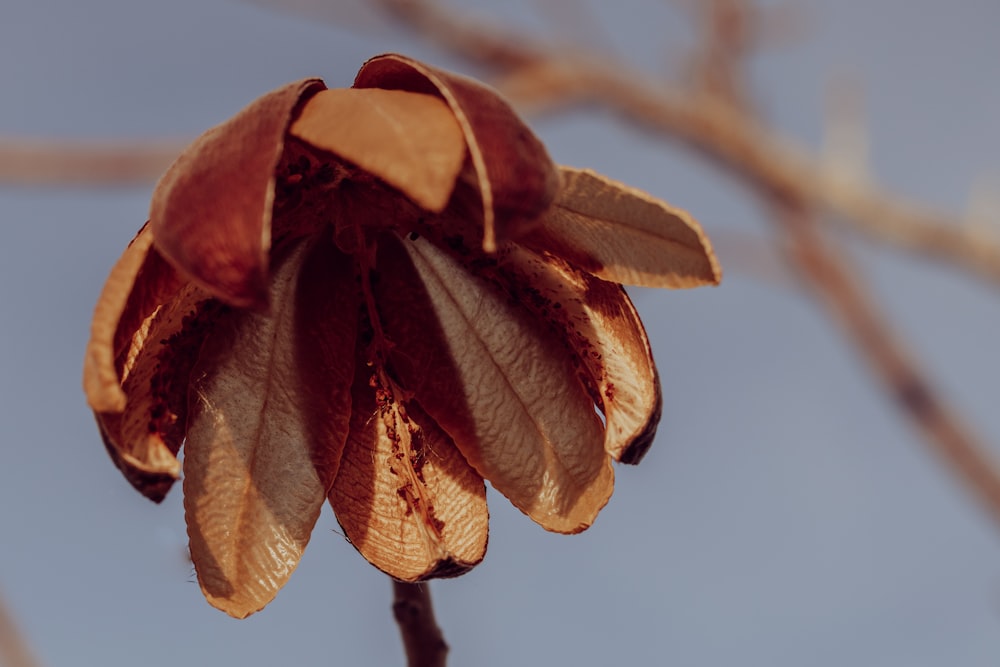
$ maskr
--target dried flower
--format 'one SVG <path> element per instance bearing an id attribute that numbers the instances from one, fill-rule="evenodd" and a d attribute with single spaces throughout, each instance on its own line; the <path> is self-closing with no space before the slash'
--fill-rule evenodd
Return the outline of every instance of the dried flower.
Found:
<path id="1" fill-rule="evenodd" d="M 351 89 L 330 90 L 314 79 L 276 89 L 194 142 L 165 174 L 153 193 L 150 218 L 113 269 L 97 304 L 85 361 L 84 388 L 110 455 L 126 477 L 141 493 L 158 502 L 180 475 L 179 448 L 184 445 L 184 499 L 192 559 L 208 602 L 236 617 L 248 615 L 268 604 L 294 570 L 326 499 L 353 545 L 376 567 L 406 582 L 460 574 L 482 561 L 488 537 L 484 478 L 545 529 L 571 534 L 588 528 L 613 491 L 612 459 L 637 463 L 652 440 L 662 407 L 658 379 L 644 330 L 620 283 L 660 287 L 717 284 L 721 272 L 701 228 L 685 212 L 591 172 L 554 166 L 538 140 L 500 97 L 475 82 L 393 54 L 366 62 Z"/>

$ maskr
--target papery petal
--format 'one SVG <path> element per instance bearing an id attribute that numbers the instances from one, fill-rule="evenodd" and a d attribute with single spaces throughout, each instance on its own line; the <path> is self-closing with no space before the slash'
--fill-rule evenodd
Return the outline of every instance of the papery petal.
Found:
<path id="1" fill-rule="evenodd" d="M 88 403 L 93 410 L 100 412 L 122 412 L 126 402 L 126 396 L 121 387 L 121 378 L 115 362 L 118 351 L 116 344 L 116 336 L 122 316 L 153 241 L 148 222 L 139 232 L 112 269 L 96 304 L 91 326 L 91 332 L 84 359 L 83 384 Z"/>
<path id="2" fill-rule="evenodd" d="M 448 103 L 463 131 L 475 172 L 483 209 L 484 249 L 493 252 L 498 241 L 517 236 L 533 224 L 550 205 L 559 188 L 559 174 L 542 144 L 497 92 L 476 81 L 431 67 L 400 55 L 386 54 L 368 60 L 356 76 L 354 87 L 396 89 L 440 96 Z"/>
<path id="3" fill-rule="evenodd" d="M 699 225 L 689 214 L 647 194 L 591 171 L 561 167 L 563 186 L 558 197 L 541 225 L 521 242 L 535 249 L 555 253 L 580 268 L 607 281 L 649 287 L 682 288 L 718 284 L 721 278 L 721 269 L 707 237 Z"/>
<path id="4" fill-rule="evenodd" d="M 195 287 L 184 280 L 176 270 L 157 250 L 155 244 L 148 249 L 118 322 L 114 337 L 115 367 L 123 382 L 135 361 L 135 356 L 146 342 L 152 322 L 151 317 L 164 306 L 178 298 L 183 290 Z M 201 290 L 202 298 L 208 298 L 208 294 Z"/>
<path id="5" fill-rule="evenodd" d="M 113 460 L 132 485 L 154 502 L 161 502 L 180 472 L 180 464 L 176 457 L 183 441 L 187 410 L 187 390 L 191 372 L 199 350 L 204 330 L 211 321 L 217 309 L 217 302 L 209 301 L 206 292 L 189 283 L 172 299 L 146 318 L 133 335 L 128 353 L 124 355 L 122 388 L 128 398 L 122 413 L 95 412 L 106 447 Z"/>
<path id="6" fill-rule="evenodd" d="M 300 244 L 283 260 L 277 260 L 270 296 L 274 306 L 271 316 L 249 311 L 233 311 L 230 318 L 218 322 L 204 345 L 193 382 L 184 467 L 184 496 L 191 554 L 203 592 L 210 603 L 236 617 L 244 617 L 264 607 L 282 587 L 298 563 L 332 481 L 346 435 L 350 382 L 353 377 L 353 338 L 344 326 L 326 342 L 315 341 L 314 332 L 301 328 L 321 291 L 313 285 L 303 290 L 296 290 L 296 272 L 310 250 Z M 314 276 L 327 270 L 307 258 L 303 276 Z M 321 304 L 321 323 L 335 309 Z M 344 289 L 344 284 L 331 284 L 330 295 Z M 355 326 L 356 309 L 344 319 Z M 317 346 L 303 352 L 302 345 Z"/>
<path id="7" fill-rule="evenodd" d="M 311 431 L 312 457 L 326 492 L 330 489 L 337 474 L 350 425 L 352 380 L 356 361 L 354 353 L 357 338 L 361 297 L 357 281 L 357 269 L 352 258 L 338 250 L 330 236 L 322 235 L 307 253 L 300 269 L 295 294 L 295 361 L 300 380 L 298 407 Z"/>
<path id="8" fill-rule="evenodd" d="M 150 499 L 160 502 L 178 475 L 180 468 L 176 455 L 183 437 L 183 413 L 186 402 L 185 383 L 190 364 L 184 365 L 183 354 L 176 352 L 171 356 L 182 363 L 161 364 L 161 358 L 179 342 L 174 338 L 181 328 L 185 317 L 197 302 L 207 297 L 190 291 L 182 295 L 183 283 L 175 271 L 152 247 L 152 234 L 147 223 L 139 232 L 112 271 L 97 304 L 84 363 L 84 387 L 109 455 L 131 484 Z"/>
<path id="9" fill-rule="evenodd" d="M 379 315 L 394 349 L 391 365 L 428 413 L 446 430 L 471 465 L 498 490 L 543 527 L 558 532 L 579 532 L 590 525 L 613 491 L 613 472 L 603 447 L 604 433 L 593 403 L 575 373 L 569 353 L 546 326 L 491 285 L 471 275 L 445 253 L 424 239 L 402 241 L 386 238 L 381 242 L 377 265 L 385 288 L 378 292 Z"/>
<path id="10" fill-rule="evenodd" d="M 282 152 L 286 130 L 301 102 L 325 87 L 320 80 L 310 79 L 287 85 L 259 98 L 226 122 L 206 132 L 185 150 L 159 181 L 152 196 L 150 218 L 157 246 L 164 256 L 185 274 L 218 298 L 236 307 L 263 306 L 267 301 L 268 251 L 270 247 L 271 207 L 274 195 L 274 172 Z"/>
<path id="11" fill-rule="evenodd" d="M 581 365 L 580 372 L 606 419 L 605 448 L 615 459 L 637 464 L 652 442 L 661 415 L 662 401 L 659 381 L 650 345 L 636 310 L 622 287 L 577 270 L 551 258 L 545 258 L 522 247 L 514 247 L 505 255 L 499 272 L 516 298 L 555 328 L 574 352 Z"/>
<path id="12" fill-rule="evenodd" d="M 329 89 L 318 93 L 305 103 L 299 116 L 289 129 L 289 133 L 316 147 L 333 153 L 394 186 L 428 211 L 440 212 L 448 202 L 466 154 L 465 138 L 450 108 L 436 96 L 393 90 L 371 89 Z"/>
<path id="13" fill-rule="evenodd" d="M 352 424 L 339 473 L 328 498 L 348 539 L 369 562 L 396 579 L 410 581 L 463 574 L 481 561 L 486 551 L 488 524 L 485 485 L 442 429 L 413 402 L 403 405 L 390 389 L 379 386 L 378 372 L 361 366 L 354 384 Z"/>

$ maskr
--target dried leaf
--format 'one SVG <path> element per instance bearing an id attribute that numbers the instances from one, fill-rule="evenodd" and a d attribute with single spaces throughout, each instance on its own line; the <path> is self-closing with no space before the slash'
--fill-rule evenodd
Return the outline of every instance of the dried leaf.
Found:
<path id="1" fill-rule="evenodd" d="M 673 207 L 641 191 L 616 182 L 592 171 L 561 167 L 563 187 L 550 213 L 524 243 L 539 251 L 550 250 L 582 269 L 607 281 L 650 287 L 682 288 L 719 284 L 721 270 L 708 239 L 697 222 L 684 211 Z"/>
<path id="2" fill-rule="evenodd" d="M 590 525 L 613 491 L 613 472 L 603 447 L 604 433 L 593 403 L 576 376 L 569 354 L 544 325 L 485 281 L 470 274 L 444 252 L 426 240 L 391 241 L 381 242 L 377 266 L 390 287 L 378 293 L 377 300 L 387 335 L 398 351 L 392 358 L 393 367 L 427 412 L 447 431 L 470 464 L 519 508 L 548 530 L 577 533 Z"/>
<path id="3" fill-rule="evenodd" d="M 262 306 L 267 303 L 267 273 L 274 172 L 282 153 L 287 128 L 301 102 L 325 87 L 321 81 L 313 79 L 290 84 L 261 97 L 226 122 L 206 132 L 184 151 L 157 184 L 151 200 L 150 220 L 158 248 L 171 263 L 217 298 L 237 307 Z"/>
<path id="4" fill-rule="evenodd" d="M 434 68 L 400 55 L 388 54 L 370 59 L 359 71 L 354 84 L 354 88 L 381 88 L 403 90 L 439 96 L 450 106 L 464 134 L 474 168 L 483 211 L 484 249 L 492 253 L 500 241 L 518 236 L 537 222 L 537 218 L 548 209 L 559 188 L 559 174 L 542 144 L 511 108 L 496 92 L 473 80 Z"/>
<path id="5" fill-rule="evenodd" d="M 571 347 L 580 363 L 580 372 L 596 403 L 606 416 L 605 448 L 615 459 L 636 464 L 651 445 L 661 413 L 662 401 L 658 377 L 649 342 L 635 308 L 620 285 L 607 282 L 551 258 L 547 259 L 527 249 L 514 246 L 504 258 L 500 273 L 512 283 L 509 287 L 515 297 L 551 325 L 561 338 Z"/>
<path id="6" fill-rule="evenodd" d="M 354 386 L 352 423 L 339 474 L 328 498 L 347 537 L 368 561 L 397 580 L 412 581 L 462 574 L 481 561 L 486 551 L 488 524 L 485 485 L 441 428 L 411 401 L 404 406 L 385 386 L 379 386 L 377 371 L 360 367 Z"/>
<path id="7" fill-rule="evenodd" d="M 346 416 L 350 411 L 349 387 L 353 373 L 353 336 L 341 334 L 340 343 L 304 355 L 299 346 L 316 342 L 300 336 L 296 323 L 311 313 L 293 311 L 307 306 L 296 294 L 296 270 L 306 249 L 300 244 L 276 270 L 269 295 L 275 305 L 273 316 L 239 310 L 217 323 L 206 341 L 195 373 L 186 444 L 184 494 L 191 553 L 203 592 L 210 603 L 236 617 L 244 617 L 262 608 L 272 599 L 297 566 L 332 481 L 346 435 Z M 302 365 L 309 358 L 325 372 L 303 372 Z M 352 286 L 332 283 L 328 293 L 335 294 Z M 322 374 L 326 380 L 319 386 L 309 382 Z M 322 292 L 311 287 L 308 293 L 313 298 Z"/>
<path id="8" fill-rule="evenodd" d="M 439 98 L 405 91 L 374 89 L 329 89 L 318 93 L 305 103 L 299 118 L 290 126 L 289 133 L 318 148 L 331 152 L 396 187 L 422 207 L 439 213 L 448 202 L 466 154 L 465 139 L 453 113 Z"/>

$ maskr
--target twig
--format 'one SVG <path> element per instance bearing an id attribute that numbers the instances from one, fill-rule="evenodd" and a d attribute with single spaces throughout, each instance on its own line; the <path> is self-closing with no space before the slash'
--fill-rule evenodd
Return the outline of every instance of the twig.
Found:
<path id="1" fill-rule="evenodd" d="M 393 580 L 393 613 L 399 627 L 408 661 L 408 667 L 444 667 L 449 648 L 435 619 L 430 596 L 429 584 L 423 583 L 410 584 Z"/>
<path id="2" fill-rule="evenodd" d="M 702 77 L 731 82 L 722 95 L 705 81 L 696 90 L 677 90 L 619 63 L 609 63 L 606 53 L 597 58 L 584 51 L 556 48 L 500 29 L 466 21 L 453 9 L 444 10 L 432 0 L 381 0 L 381 5 L 398 18 L 462 56 L 500 71 L 499 87 L 516 101 L 550 109 L 588 103 L 604 105 L 632 121 L 684 142 L 749 184 L 775 212 L 775 223 L 794 243 L 797 268 L 810 282 L 856 347 L 932 448 L 944 458 L 1000 525 L 1000 475 L 987 454 L 988 448 L 969 433 L 955 413 L 946 407 L 916 365 L 903 353 L 903 345 L 865 296 L 865 290 L 833 248 L 825 245 L 815 226 L 823 211 L 835 213 L 871 237 L 924 255 L 952 262 L 1000 285 L 1000 245 L 997 240 L 971 231 L 945 216 L 887 196 L 868 183 L 846 180 L 801 149 L 784 140 L 753 117 L 748 104 L 738 96 L 742 88 L 740 50 L 703 48 L 726 55 L 709 63 L 715 70 Z M 729 13 L 704 38 L 725 40 L 749 6 L 741 0 L 713 0 L 713 10 Z"/>
<path id="3" fill-rule="evenodd" d="M 871 183 L 844 181 L 821 160 L 758 123 L 738 107 L 716 96 L 674 88 L 625 64 L 610 61 L 607 53 L 594 54 L 562 44 L 552 45 L 488 23 L 468 20 L 460 12 L 427 0 L 380 0 L 380 4 L 393 16 L 455 53 L 499 72 L 498 87 L 516 101 L 540 111 L 584 104 L 600 104 L 639 124 L 648 126 L 691 146 L 756 186 L 761 182 L 778 185 L 810 205 L 835 214 L 832 219 L 843 221 L 879 242 L 951 263 L 1000 286 L 1000 235 L 967 225 L 959 218 L 886 194 Z"/>
<path id="4" fill-rule="evenodd" d="M 149 183 L 157 179 L 182 150 L 187 142 L 169 141 L 149 141 L 121 142 L 34 140 L 0 138 L 0 182 L 18 185 L 107 185 L 114 186 Z"/>
<path id="5" fill-rule="evenodd" d="M 774 217 L 793 242 L 791 256 L 800 274 L 804 276 L 874 371 L 888 392 L 933 449 L 978 498 L 994 519 L 1000 521 L 1000 480 L 995 463 L 988 454 L 990 448 L 970 433 L 956 413 L 944 403 L 876 307 L 866 296 L 866 292 L 829 241 L 823 239 L 810 212 L 792 200 L 776 204 Z"/>
<path id="6" fill-rule="evenodd" d="M 27 644 L 18 629 L 12 615 L 6 607 L 1 596 L 0 599 L 0 664 L 10 667 L 39 667 L 39 663 L 34 658 Z"/>

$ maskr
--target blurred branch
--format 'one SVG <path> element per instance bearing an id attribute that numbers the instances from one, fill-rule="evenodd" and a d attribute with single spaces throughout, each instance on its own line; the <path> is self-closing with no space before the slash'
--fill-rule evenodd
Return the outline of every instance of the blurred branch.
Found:
<path id="1" fill-rule="evenodd" d="M 1000 286 L 1000 234 L 992 234 L 986 228 L 964 225 L 961 218 L 887 194 L 868 181 L 843 179 L 826 162 L 768 129 L 729 98 L 701 88 L 693 90 L 672 87 L 623 63 L 610 60 L 607 53 L 594 53 L 562 44 L 550 44 L 491 23 L 469 20 L 461 12 L 429 0 L 379 0 L 379 4 L 392 16 L 450 51 L 496 72 L 495 84 L 517 104 L 535 111 L 552 111 L 576 105 L 598 104 L 623 116 L 626 120 L 657 130 L 690 146 L 756 187 L 777 187 L 809 205 L 831 213 L 877 241 L 958 266 Z M 711 61 L 715 81 L 725 78 L 718 54 Z M 745 49 L 704 49 L 709 52 L 740 56 Z M 718 27 L 734 31 L 731 15 Z M 732 81 L 725 87 L 735 94 L 738 88 Z"/>
<path id="2" fill-rule="evenodd" d="M 0 183 L 20 185 L 105 185 L 114 186 L 149 183 L 155 181 L 183 149 L 187 141 L 139 141 L 124 143 L 89 141 L 32 140 L 0 138 Z"/>
<path id="3" fill-rule="evenodd" d="M 606 52 L 594 53 L 567 45 L 544 42 L 486 21 L 478 21 L 429 0 L 378 0 L 377 4 L 397 20 L 461 56 L 499 72 L 498 87 L 522 107 L 551 111 L 573 105 L 601 104 L 631 121 L 649 127 L 682 141 L 753 184 L 779 184 L 810 205 L 835 214 L 832 218 L 846 223 L 879 242 L 956 265 L 1000 286 L 1000 235 L 985 225 L 970 225 L 958 217 L 887 194 L 866 180 L 844 179 L 833 165 L 770 131 L 731 103 L 733 97 L 671 87 L 611 58 Z M 112 143 L 0 138 L 0 184 L 71 185 L 119 185 L 148 183 L 157 179 L 186 143 L 173 141 Z M 714 67 L 715 93 L 735 87 L 718 64 L 728 56 L 743 54 L 745 43 L 736 49 L 703 49 L 712 56 L 701 59 Z M 278 0 L 252 0 L 253 4 L 280 7 L 291 3 Z M 733 30 L 733 20 L 715 20 L 716 29 Z M 313 1 L 309 7 L 326 7 Z M 745 35 L 739 40 L 754 41 Z"/>
<path id="4" fill-rule="evenodd" d="M 425 583 L 416 583 L 412 584 L 393 580 L 393 613 L 399 627 L 408 661 L 408 667 L 444 667 L 449 648 L 435 619 L 431 601 L 429 585 Z"/>
<path id="5" fill-rule="evenodd" d="M 521 105 L 549 111 L 584 104 L 600 104 L 628 120 L 683 142 L 749 184 L 772 210 L 776 227 L 792 242 L 794 265 L 807 280 L 902 410 L 1000 525 L 1000 476 L 983 444 L 966 429 L 961 419 L 944 404 L 867 295 L 867 289 L 836 247 L 822 237 L 817 224 L 830 212 L 876 240 L 960 266 L 1000 285 L 1000 239 L 962 225 L 953 218 L 889 195 L 863 179 L 843 178 L 843 174 L 762 124 L 754 115 L 744 95 L 743 62 L 756 37 L 757 17 L 750 0 L 712 0 L 692 5 L 702 14 L 702 54 L 699 84 L 692 89 L 673 88 L 621 63 L 610 62 L 608 56 L 536 41 L 497 26 L 469 21 L 453 8 L 446 9 L 432 0 L 379 0 L 388 13 L 458 55 L 497 71 L 499 89 Z"/>
<path id="6" fill-rule="evenodd" d="M 38 667 L 40 663 L 35 660 L 17 627 L 12 615 L 6 607 L 1 596 L 0 598 L 0 664 L 10 667 Z"/>
<path id="7" fill-rule="evenodd" d="M 792 199 L 780 200 L 776 198 L 774 217 L 793 242 L 790 254 L 799 272 L 806 279 L 876 374 L 889 394 L 936 452 L 979 499 L 996 521 L 1000 521 L 1000 476 L 986 444 L 979 441 L 965 426 L 962 420 L 940 397 L 931 383 L 905 351 L 905 346 L 866 295 L 866 290 L 842 257 L 842 251 L 821 235 L 813 215 L 801 203 Z"/>

